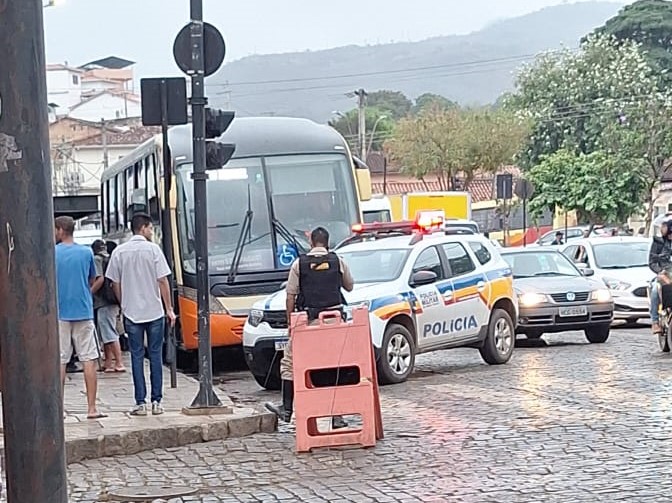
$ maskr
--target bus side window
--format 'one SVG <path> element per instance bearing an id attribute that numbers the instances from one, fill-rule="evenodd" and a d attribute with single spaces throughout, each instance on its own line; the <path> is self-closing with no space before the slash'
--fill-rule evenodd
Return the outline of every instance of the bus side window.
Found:
<path id="1" fill-rule="evenodd" d="M 109 180 L 103 184 L 102 188 L 101 199 L 101 215 L 102 233 L 105 234 L 109 232 L 109 194 Z"/>
<path id="2" fill-rule="evenodd" d="M 156 167 L 157 169 L 156 160 L 156 154 L 154 153 L 147 158 L 147 190 L 149 213 L 153 221 L 157 224 L 160 220 L 160 214 L 157 194 L 158 192 Z"/>
<path id="3" fill-rule="evenodd" d="M 118 221 L 117 225 L 117 229 L 124 229 L 126 226 L 126 214 L 125 210 L 126 206 L 126 190 L 125 186 L 126 184 L 126 180 L 125 173 L 122 172 L 116 175 L 117 195 Z"/>
<path id="4" fill-rule="evenodd" d="M 135 182 L 136 178 L 135 174 L 138 163 L 130 167 L 126 171 L 126 199 L 125 203 L 126 222 L 130 223 L 134 212 L 133 203 L 133 195 L 135 187 Z"/>

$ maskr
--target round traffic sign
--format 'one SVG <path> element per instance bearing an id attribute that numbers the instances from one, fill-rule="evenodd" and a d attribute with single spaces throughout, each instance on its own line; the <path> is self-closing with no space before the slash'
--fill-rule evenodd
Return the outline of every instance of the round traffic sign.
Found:
<path id="1" fill-rule="evenodd" d="M 224 40 L 220 32 L 212 25 L 208 23 L 203 23 L 203 45 L 204 57 L 203 62 L 204 72 L 204 76 L 209 76 L 215 73 L 220 67 L 225 57 L 226 49 Z M 173 50 L 175 60 L 179 68 L 188 75 L 192 75 L 197 71 L 194 65 L 191 36 L 192 30 L 197 28 L 196 23 L 190 23 L 182 28 L 175 39 Z"/>

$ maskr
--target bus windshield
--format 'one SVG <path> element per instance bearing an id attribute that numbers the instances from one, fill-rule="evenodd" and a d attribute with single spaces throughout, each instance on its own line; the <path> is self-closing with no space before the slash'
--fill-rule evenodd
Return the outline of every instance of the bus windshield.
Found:
<path id="1" fill-rule="evenodd" d="M 356 186 L 348 158 L 342 154 L 311 154 L 242 159 L 233 159 L 221 170 L 209 171 L 208 190 L 208 230 L 210 269 L 211 274 L 225 274 L 229 272 L 244 225 L 246 214 L 251 210 L 249 218 L 250 230 L 244 241 L 238 273 L 287 269 L 297 254 L 287 250 L 287 245 L 297 244 L 300 252 L 309 250 L 309 233 L 316 226 L 324 226 L 330 232 L 330 241 L 334 245 L 348 236 L 352 224 L 358 221 Z M 178 168 L 179 194 L 178 209 L 182 259 L 185 272 L 196 273 L 194 244 L 195 230 L 195 217 L 193 195 L 192 164 L 183 164 Z"/>

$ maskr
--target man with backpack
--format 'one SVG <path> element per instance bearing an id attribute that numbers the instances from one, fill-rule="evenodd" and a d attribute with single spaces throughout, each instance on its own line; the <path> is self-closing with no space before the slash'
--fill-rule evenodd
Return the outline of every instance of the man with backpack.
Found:
<path id="1" fill-rule="evenodd" d="M 117 322 L 119 314 L 119 305 L 111 285 L 111 281 L 105 277 L 110 258 L 107 252 L 106 242 L 97 239 L 92 245 L 96 269 L 97 279 L 92 288 L 94 299 L 94 313 L 97 329 L 104 346 L 105 362 L 104 373 L 126 372 L 122 359 Z"/>

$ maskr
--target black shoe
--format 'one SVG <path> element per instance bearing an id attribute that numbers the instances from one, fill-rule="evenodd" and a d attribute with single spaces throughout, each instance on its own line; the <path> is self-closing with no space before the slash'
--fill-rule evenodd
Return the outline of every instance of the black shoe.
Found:
<path id="1" fill-rule="evenodd" d="M 282 404 L 265 403 L 266 409 L 276 414 L 280 420 L 286 423 L 290 423 L 293 410 L 293 396 L 294 392 L 293 381 L 289 380 L 282 380 Z"/>
<path id="2" fill-rule="evenodd" d="M 333 416 L 332 421 L 332 428 L 335 429 L 339 429 L 346 428 L 348 427 L 348 423 L 344 420 L 342 416 Z"/>
<path id="3" fill-rule="evenodd" d="M 282 404 L 274 404 L 270 402 L 265 403 L 265 408 L 271 412 L 277 415 L 278 419 L 288 424 L 291 421 L 292 411 L 287 411 Z"/>
<path id="4" fill-rule="evenodd" d="M 83 372 L 83 369 L 78 367 L 77 366 L 75 363 L 70 363 L 66 365 L 66 373 L 78 373 Z"/>

